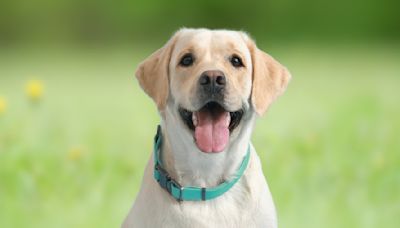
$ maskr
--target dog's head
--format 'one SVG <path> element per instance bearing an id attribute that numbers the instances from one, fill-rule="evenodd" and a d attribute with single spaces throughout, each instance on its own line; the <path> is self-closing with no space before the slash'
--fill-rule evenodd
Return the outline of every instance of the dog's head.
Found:
<path id="1" fill-rule="evenodd" d="M 199 149 L 204 152 L 220 152 L 226 149 L 230 136 L 235 135 L 242 130 L 243 122 L 246 116 L 250 116 L 255 112 L 259 115 L 263 115 L 273 100 L 284 91 L 290 78 L 289 71 L 270 56 L 257 48 L 255 44 L 246 33 L 240 32 L 221 30 L 191 29 L 181 29 L 165 45 L 140 64 L 136 72 L 136 76 L 142 88 L 155 102 L 163 118 L 166 109 L 170 109 L 178 121 L 183 130 L 190 134 Z"/>

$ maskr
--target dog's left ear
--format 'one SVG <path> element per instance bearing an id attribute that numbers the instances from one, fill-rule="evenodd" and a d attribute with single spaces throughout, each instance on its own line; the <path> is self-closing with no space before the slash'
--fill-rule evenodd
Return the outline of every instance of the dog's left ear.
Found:
<path id="1" fill-rule="evenodd" d="M 145 92 L 149 96 L 153 99 L 156 104 L 159 111 L 164 111 L 169 93 L 169 64 L 172 52 L 177 37 L 176 33 L 164 46 L 155 52 L 149 57 L 139 64 L 135 74 L 138 80 L 140 85 Z"/>
<path id="2" fill-rule="evenodd" d="M 243 38 L 244 38 L 250 51 L 251 55 L 253 68 L 252 83 L 252 88 L 251 101 L 254 108 L 257 114 L 261 116 L 266 112 L 270 104 L 280 95 L 285 91 L 287 85 L 291 78 L 291 76 L 288 70 L 271 56 L 257 48 L 255 42 L 249 38 L 248 34 L 243 34 Z"/>

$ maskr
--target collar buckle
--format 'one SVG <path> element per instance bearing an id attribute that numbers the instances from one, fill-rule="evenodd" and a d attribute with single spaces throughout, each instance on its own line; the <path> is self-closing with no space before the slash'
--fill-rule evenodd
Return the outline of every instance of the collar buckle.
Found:
<path id="1" fill-rule="evenodd" d="M 157 180 L 160 186 L 164 189 L 172 196 L 177 200 L 180 201 L 182 201 L 184 187 L 183 187 L 173 179 L 172 179 L 166 171 L 158 164 L 156 164 L 155 169 L 160 174 L 158 180 Z M 178 196 L 175 196 L 173 193 L 173 188 L 177 189 L 179 192 Z"/>
<path id="2" fill-rule="evenodd" d="M 180 202 L 183 201 L 183 197 L 182 199 L 183 193 L 184 187 L 183 187 L 173 179 L 171 177 L 170 180 L 170 186 L 172 186 L 174 185 L 175 188 L 179 190 L 179 195 L 176 199 L 175 195 L 174 198 Z M 172 195 L 173 195 L 172 192 L 171 187 L 170 188 L 169 194 L 170 193 Z"/>
<path id="3" fill-rule="evenodd" d="M 157 170 L 159 174 L 159 179 L 157 180 L 162 188 L 166 189 L 167 191 L 167 185 L 168 183 L 171 179 L 167 172 L 158 164 L 156 164 L 155 168 L 156 172 Z"/>

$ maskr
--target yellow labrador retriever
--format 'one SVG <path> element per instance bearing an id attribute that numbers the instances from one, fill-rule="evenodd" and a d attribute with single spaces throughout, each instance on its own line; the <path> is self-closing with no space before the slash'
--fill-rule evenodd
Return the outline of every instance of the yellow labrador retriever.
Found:
<path id="1" fill-rule="evenodd" d="M 136 76 L 142 88 L 156 103 L 161 119 L 159 131 L 155 140 L 154 151 L 145 171 L 141 188 L 135 201 L 122 227 L 192 227 L 277 227 L 275 207 L 257 154 L 250 141 L 252 131 L 256 116 L 263 115 L 273 100 L 284 91 L 291 77 L 287 69 L 266 53 L 258 49 L 248 35 L 242 32 L 222 30 L 194 29 L 181 29 L 161 48 L 140 64 L 136 72 Z"/>

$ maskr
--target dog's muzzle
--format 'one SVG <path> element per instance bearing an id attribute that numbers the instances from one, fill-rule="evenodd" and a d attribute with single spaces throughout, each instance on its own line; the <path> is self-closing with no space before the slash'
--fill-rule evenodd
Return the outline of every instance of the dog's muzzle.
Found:
<path id="1" fill-rule="evenodd" d="M 204 71 L 201 75 L 198 81 L 198 91 L 197 91 L 201 102 L 206 103 L 212 100 L 214 101 L 218 101 L 222 102 L 224 98 L 225 88 L 227 83 L 226 78 L 223 72 L 219 70 L 212 70 L 208 71 Z"/>

